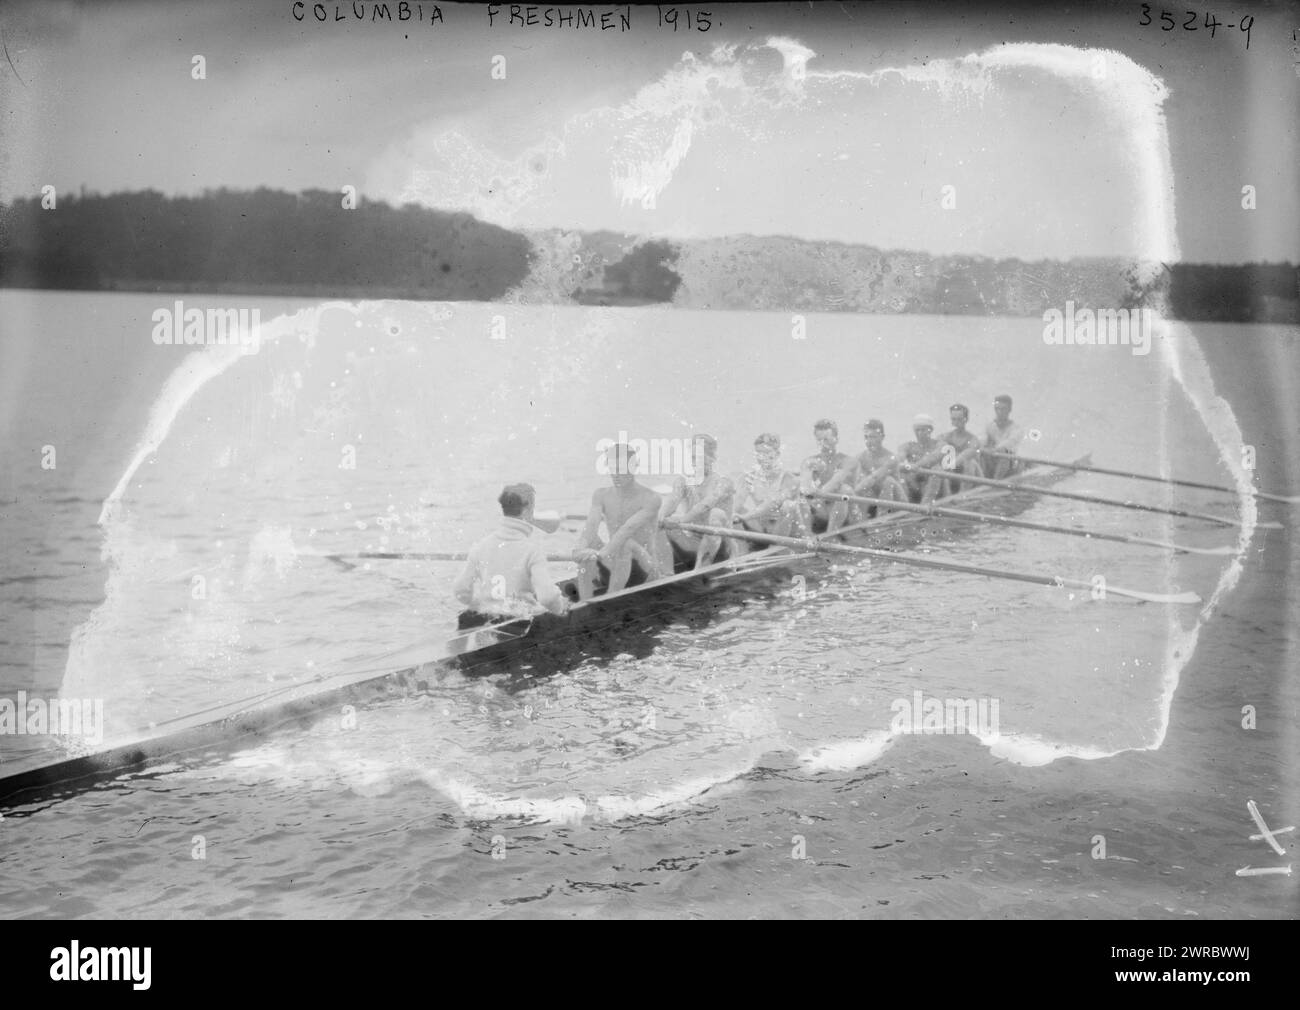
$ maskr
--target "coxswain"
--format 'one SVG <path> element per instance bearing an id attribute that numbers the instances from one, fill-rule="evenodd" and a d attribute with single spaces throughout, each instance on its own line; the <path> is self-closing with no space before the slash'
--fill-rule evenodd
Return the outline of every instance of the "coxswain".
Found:
<path id="1" fill-rule="evenodd" d="M 539 607 L 557 615 L 565 614 L 570 604 L 551 577 L 546 554 L 533 535 L 537 527 L 533 525 L 535 490 L 527 482 L 507 485 L 497 499 L 503 514 L 498 528 L 474 544 L 461 571 L 453 585 L 453 594 L 466 608 L 457 621 L 462 630 L 510 616 L 529 616 L 538 612 Z"/>

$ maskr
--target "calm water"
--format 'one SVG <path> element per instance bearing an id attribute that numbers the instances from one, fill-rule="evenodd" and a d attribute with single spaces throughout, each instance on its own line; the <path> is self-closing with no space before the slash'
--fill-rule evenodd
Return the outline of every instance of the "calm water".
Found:
<path id="1" fill-rule="evenodd" d="M 705 628 L 669 627 L 652 645 L 525 687 L 442 674 L 427 695 L 366 708 L 353 731 L 331 719 L 205 766 L 121 780 L 72 799 L 13 812 L 0 823 L 0 911 L 9 915 L 531 915 L 1270 916 L 1294 914 L 1295 888 L 1283 877 L 1236 878 L 1236 868 L 1278 861 L 1252 834 L 1248 797 L 1273 825 L 1295 823 L 1296 692 L 1287 588 L 1297 551 L 1288 533 L 1256 531 L 1248 544 L 1230 529 L 1043 499 L 1026 518 L 1241 549 L 1240 579 L 1226 557 L 1175 559 L 1147 549 L 992 529 L 934 548 L 957 559 L 1159 590 L 1195 589 L 1213 610 L 1088 601 L 1083 594 L 898 567 L 815 564 L 807 598 L 783 588 L 732 604 Z M 740 470 L 758 431 L 780 432 L 789 465 L 811 450 L 814 419 L 839 420 L 842 450 L 857 451 L 862 419 L 881 417 L 895 446 L 918 410 L 943 418 L 950 401 L 968 402 L 981 429 L 994 393 L 1010 392 L 1040 454 L 1227 482 L 1221 454 L 1254 444 L 1266 486 L 1294 490 L 1296 331 L 1278 327 L 1194 327 L 1144 358 L 1121 348 L 1046 348 L 1035 320 L 813 315 L 796 341 L 788 314 L 376 303 L 320 309 L 315 303 L 233 301 L 262 309 L 261 353 L 225 359 L 150 342 L 155 296 L 1 292 L 4 515 L 0 695 L 21 689 L 103 700 L 110 732 L 189 713 L 447 632 L 454 564 L 384 563 L 345 573 L 310 551 L 459 550 L 491 527 L 502 482 L 532 481 L 544 507 L 582 513 L 594 487 L 598 439 L 716 434 L 724 470 Z M 923 695 L 998 700 L 1001 738 L 888 736 L 892 702 Z M 1230 497 L 1079 475 L 1065 487 L 1233 514 Z M 0 755 L 32 747 L 32 737 L 0 737 Z M 1258 706 L 1258 729 L 1239 729 L 1246 703 Z M 1258 391 L 1270 376 L 1284 409 Z M 1091 859 L 1100 833 L 1112 859 Z"/>

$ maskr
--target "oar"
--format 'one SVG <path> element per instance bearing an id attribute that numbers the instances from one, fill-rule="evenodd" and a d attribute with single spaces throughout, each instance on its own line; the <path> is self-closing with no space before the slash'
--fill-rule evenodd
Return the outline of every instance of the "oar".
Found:
<path id="1" fill-rule="evenodd" d="M 828 500 L 838 500 L 867 505 L 873 505 L 936 516 L 991 524 L 1121 543 L 1149 546 L 1174 552 L 1221 556 L 1230 554 L 1234 551 L 1228 546 L 1209 548 L 1196 547 L 1133 535 L 1118 534 L 1014 519 L 993 514 L 863 496 L 820 492 L 812 492 L 810 496 Z"/>
<path id="2" fill-rule="evenodd" d="M 1072 492 L 1021 483 L 974 476 L 956 471 L 936 470 L 914 466 L 906 472 L 939 477 L 963 483 L 972 483 L 1015 491 L 1106 505 L 1205 521 L 1227 526 L 1239 527 L 1243 525 L 1240 521 L 1225 517 L 1192 511 L 1176 509 L 1076 492 Z M 1282 523 L 1261 521 L 1256 524 L 1259 528 L 1282 529 Z"/>
<path id="3" fill-rule="evenodd" d="M 1017 460 L 1032 464 L 1047 465 L 1094 473 L 1155 482 L 1192 488 L 1230 493 L 1237 493 L 1239 488 L 1191 481 L 1155 475 L 1111 469 L 1060 461 L 1056 461 L 1020 456 L 1015 454 L 985 451 L 984 455 L 1002 459 Z M 1248 493 L 1258 498 L 1290 504 L 1300 504 L 1300 495 L 1289 496 L 1252 489 Z"/>
<path id="4" fill-rule="evenodd" d="M 1007 579 L 1054 587 L 1068 587 L 1091 591 L 1094 587 L 1090 582 L 1052 575 L 1045 575 L 982 567 L 830 542 L 818 539 L 786 537 L 691 523 L 665 523 L 668 527 L 673 526 L 700 534 L 730 537 L 805 551 L 850 554 L 927 568 Z M 1105 584 L 1105 593 L 1146 602 L 1192 604 L 1200 602 L 1200 597 L 1192 592 L 1173 594 L 1152 593 Z"/>
<path id="5" fill-rule="evenodd" d="M 307 555 L 337 561 L 347 561 L 356 559 L 367 560 L 411 560 L 462 562 L 468 559 L 468 554 L 463 552 L 366 552 L 323 554 L 300 551 L 299 556 Z M 571 554 L 547 554 L 546 561 L 572 561 Z"/>
<path id="6" fill-rule="evenodd" d="M 346 568 L 356 568 L 350 562 L 354 560 L 408 560 L 462 562 L 469 556 L 463 552 L 376 552 L 320 553 L 309 551 L 298 551 L 299 556 L 313 556 L 333 561 Z M 586 515 L 570 514 L 561 515 L 553 510 L 534 513 L 532 525 L 547 533 L 555 533 L 564 521 L 586 521 Z M 547 554 L 545 560 L 556 562 L 573 561 L 570 554 Z"/>

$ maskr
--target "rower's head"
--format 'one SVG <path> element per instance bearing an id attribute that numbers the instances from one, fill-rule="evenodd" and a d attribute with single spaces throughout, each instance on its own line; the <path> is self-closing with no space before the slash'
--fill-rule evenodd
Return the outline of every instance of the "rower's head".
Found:
<path id="1" fill-rule="evenodd" d="M 612 484 L 616 487 L 622 487 L 634 483 L 638 465 L 638 461 L 635 449 L 624 443 L 617 443 L 607 448 L 606 455 L 607 471 L 610 476 Z"/>
<path id="2" fill-rule="evenodd" d="M 698 433 L 692 438 L 692 455 L 695 474 L 707 475 L 711 473 L 717 454 L 717 439 L 708 434 Z"/>
<path id="3" fill-rule="evenodd" d="M 868 420 L 864 425 L 863 431 L 865 442 L 869 450 L 876 451 L 882 447 L 885 434 L 883 423 L 879 420 L 874 418 Z"/>
<path id="4" fill-rule="evenodd" d="M 1002 394 L 995 397 L 993 403 L 995 417 L 998 422 L 1005 422 L 1008 420 L 1012 406 L 1012 398 L 1008 395 Z"/>
<path id="5" fill-rule="evenodd" d="M 934 431 L 935 425 L 933 418 L 926 414 L 921 413 L 915 416 L 912 423 L 913 430 L 918 441 L 927 442 L 931 439 Z"/>
<path id="6" fill-rule="evenodd" d="M 535 490 L 532 485 L 525 483 L 517 483 L 505 486 L 498 499 L 504 516 L 521 519 L 526 522 L 531 520 L 533 516 L 535 503 Z"/>
<path id="7" fill-rule="evenodd" d="M 820 449 L 825 452 L 833 452 L 836 448 L 838 440 L 838 428 L 834 421 L 827 419 L 821 419 L 814 424 L 813 435 Z"/>
<path id="8" fill-rule="evenodd" d="M 754 440 L 754 454 L 757 462 L 762 469 L 769 470 L 774 468 L 779 464 L 781 453 L 781 443 L 778 435 L 771 433 L 762 433 Z"/>
<path id="9" fill-rule="evenodd" d="M 969 408 L 960 403 L 955 403 L 949 408 L 950 420 L 955 431 L 964 431 L 966 425 L 969 420 Z"/>

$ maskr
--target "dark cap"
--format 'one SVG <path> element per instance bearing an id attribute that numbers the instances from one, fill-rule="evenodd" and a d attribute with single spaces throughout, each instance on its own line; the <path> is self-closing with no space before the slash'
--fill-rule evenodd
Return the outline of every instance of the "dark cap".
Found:
<path id="1" fill-rule="evenodd" d="M 994 404 L 1005 403 L 1008 407 L 1012 407 L 1012 399 L 1010 395 L 1002 394 L 994 397 Z"/>
<path id="2" fill-rule="evenodd" d="M 878 431 L 883 434 L 885 430 L 882 422 L 878 419 L 873 418 L 866 421 L 864 425 L 864 431 L 871 430 Z"/>

